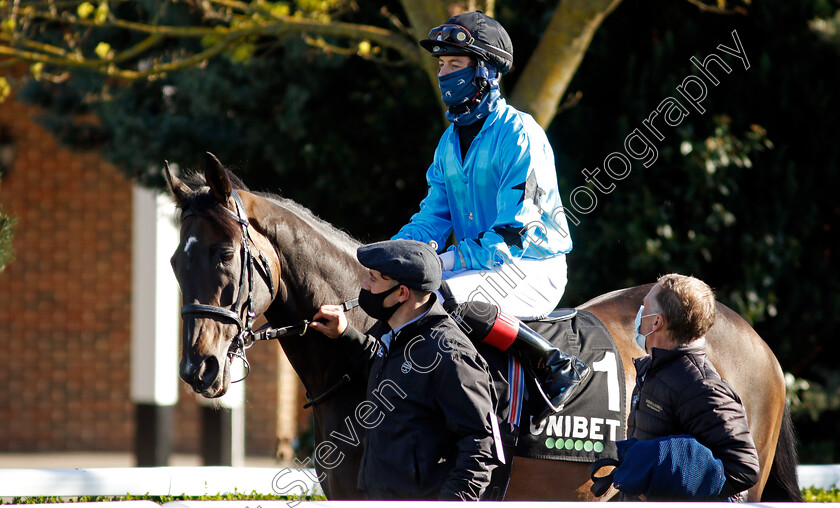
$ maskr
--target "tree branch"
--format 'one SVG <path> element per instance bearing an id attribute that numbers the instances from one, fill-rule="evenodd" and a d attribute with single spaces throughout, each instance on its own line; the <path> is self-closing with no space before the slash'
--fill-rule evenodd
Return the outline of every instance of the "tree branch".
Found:
<path id="1" fill-rule="evenodd" d="M 64 68 L 84 68 L 111 77 L 129 80 L 134 80 L 162 75 L 167 73 L 196 65 L 223 52 L 238 37 L 228 36 L 220 42 L 203 51 L 190 56 L 165 63 L 152 64 L 146 69 L 139 71 L 119 68 L 114 59 L 101 59 L 97 60 L 87 59 L 79 55 L 70 55 L 66 58 L 59 58 L 35 52 L 22 50 L 4 45 L 0 45 L 0 55 L 14 57 L 26 61 L 51 65 Z"/>
<path id="2" fill-rule="evenodd" d="M 747 11 L 743 7 L 739 6 L 732 9 L 728 9 L 724 7 L 713 6 L 705 3 L 700 0 L 686 0 L 691 4 L 695 6 L 700 10 L 706 12 L 711 12 L 716 14 L 731 15 L 739 14 L 742 15 L 746 15 Z"/>
<path id="3" fill-rule="evenodd" d="M 61 48 L 51 45 L 28 39 L 22 39 L 21 44 L 26 47 L 35 51 L 54 55 L 60 57 L 68 57 L 68 52 Z M 5 34 L 0 34 L 0 41 L 5 41 L 12 45 L 13 39 Z"/>
<path id="4" fill-rule="evenodd" d="M 121 62 L 137 57 L 141 55 L 162 41 L 164 37 L 158 34 L 151 34 L 149 37 L 131 47 L 121 51 L 114 56 L 112 60 L 114 63 Z"/>
<path id="5" fill-rule="evenodd" d="M 450 17 L 447 8 L 451 2 L 444 0 L 401 0 L 401 4 L 406 13 L 410 26 L 414 28 L 413 33 L 409 33 L 415 40 L 425 38 L 429 29 L 439 25 L 444 22 Z M 438 66 L 436 60 L 428 55 L 417 43 L 413 42 L 417 56 L 417 65 L 421 67 L 425 73 L 430 85 L 430 91 L 437 93 L 439 89 L 437 76 Z M 445 123 L 445 106 L 441 102 L 441 117 Z"/>
<path id="6" fill-rule="evenodd" d="M 526 65 L 511 98 L 511 103 L 523 111 L 530 113 L 543 128 L 547 127 L 555 116 L 558 105 L 590 44 L 595 33 L 605 18 L 620 4 L 621 0 L 563 0 L 558 5 L 547 28 Z"/>
<path id="7" fill-rule="evenodd" d="M 340 22 L 325 22 L 317 20 L 290 16 L 278 16 L 261 7 L 254 8 L 235 0 L 209 0 L 214 4 L 249 14 L 248 19 L 233 19 L 229 26 L 179 26 L 159 25 L 123 20 L 111 15 L 104 21 L 83 18 L 67 12 L 57 14 L 35 9 L 30 5 L 27 15 L 29 21 L 53 21 L 72 26 L 95 28 L 114 28 L 148 34 L 144 40 L 105 59 L 89 59 L 80 54 L 33 40 L 24 36 L 22 32 L 13 32 L 11 36 L 0 33 L 0 54 L 31 62 L 38 62 L 56 66 L 86 68 L 109 76 L 131 80 L 144 78 L 180 69 L 218 55 L 236 41 L 252 37 L 286 38 L 290 35 L 301 35 L 314 34 L 322 37 L 329 36 L 359 41 L 369 41 L 380 47 L 394 50 L 410 63 L 420 63 L 420 48 L 404 34 L 375 26 Z M 207 37 L 222 37 L 223 41 L 191 56 L 163 64 L 156 64 L 144 70 L 121 68 L 115 65 L 140 56 L 166 38 L 202 38 Z M 269 21 L 259 16 L 272 16 Z M 255 20 L 250 14 L 258 15 Z M 330 46 L 334 51 L 338 46 Z"/>
<path id="8" fill-rule="evenodd" d="M 322 37 L 312 37 L 305 34 L 303 36 L 304 41 L 309 45 L 323 50 L 329 53 L 335 53 L 347 56 L 353 55 L 358 53 L 358 51 L 352 48 L 342 47 L 327 43 Z"/>

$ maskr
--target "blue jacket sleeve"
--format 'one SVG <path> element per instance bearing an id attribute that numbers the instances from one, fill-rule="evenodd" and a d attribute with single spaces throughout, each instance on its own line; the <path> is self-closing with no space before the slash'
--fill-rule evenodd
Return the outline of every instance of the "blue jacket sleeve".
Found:
<path id="1" fill-rule="evenodd" d="M 427 195 L 420 204 L 420 211 L 412 216 L 409 223 L 402 227 L 391 239 L 407 239 L 420 241 L 426 243 L 433 241 L 442 249 L 445 245 L 452 228 L 449 206 L 442 169 L 436 156 L 428 170 L 426 176 L 428 187 Z"/>

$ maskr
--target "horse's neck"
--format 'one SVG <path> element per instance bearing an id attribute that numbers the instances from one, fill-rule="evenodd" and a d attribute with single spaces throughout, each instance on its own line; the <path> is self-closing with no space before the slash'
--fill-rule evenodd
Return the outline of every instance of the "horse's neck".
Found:
<path id="1" fill-rule="evenodd" d="M 279 202 L 268 200 L 274 212 L 264 232 L 274 247 L 280 262 L 281 278 L 281 290 L 266 315 L 269 320 L 278 319 L 292 321 L 311 318 L 320 306 L 326 304 L 339 304 L 355 296 L 358 292 L 364 271 L 355 258 L 356 245 L 346 236 L 316 218 L 307 216 L 304 210 L 296 210 Z"/>
<path id="2" fill-rule="evenodd" d="M 292 210 L 272 201 L 276 208 L 272 214 L 272 222 L 265 233 L 272 243 L 281 266 L 280 292 L 264 315 L 272 326 L 286 326 L 311 319 L 320 306 L 326 304 L 339 304 L 357 295 L 362 278 L 366 273 L 355 257 L 356 245 L 345 235 L 332 229 L 329 225 L 310 217 L 301 217 L 302 210 Z M 309 332 L 306 338 L 288 337 L 279 340 L 284 352 L 309 393 L 316 398 L 335 386 L 338 379 L 350 369 L 345 354 L 328 339 L 315 332 Z M 332 397 L 316 406 L 317 421 L 334 420 L 334 414 L 340 414 L 339 421 L 354 408 L 347 405 L 356 405 L 363 396 L 363 386 L 355 376 L 353 386 L 344 389 L 341 397 Z M 358 329 L 366 330 L 372 322 L 362 311 L 348 312 L 350 323 Z M 317 435 L 316 440 L 326 439 L 325 435 Z M 325 429 L 316 424 L 316 428 L 323 433 Z"/>

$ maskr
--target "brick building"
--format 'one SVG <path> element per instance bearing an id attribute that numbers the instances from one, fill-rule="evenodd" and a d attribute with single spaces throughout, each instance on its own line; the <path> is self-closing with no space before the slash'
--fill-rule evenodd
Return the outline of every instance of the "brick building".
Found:
<path id="1" fill-rule="evenodd" d="M 33 120 L 38 110 L 10 99 L 0 105 L 0 125 L 14 149 L 14 161 L 0 182 L 0 205 L 6 213 L 17 218 L 14 240 L 15 258 L 0 275 L 0 341 L 4 350 L 5 364 L 0 377 L 4 392 L 0 402 L 0 452 L 95 451 L 132 452 L 135 433 L 135 409 L 129 395 L 132 232 L 132 184 L 118 169 L 103 161 L 96 152 L 75 152 L 58 145 L 51 135 Z M 246 452 L 249 456 L 274 456 L 278 443 L 278 426 L 289 429 L 290 411 L 299 411 L 299 403 L 278 414 L 278 370 L 285 362 L 277 342 L 259 344 L 248 354 L 252 365 L 245 404 Z M 174 415 L 174 453 L 197 453 L 199 448 L 199 406 L 187 385 L 180 383 L 179 400 Z M 302 423 L 308 416 L 297 412 L 291 419 Z M 297 378 L 292 378 L 294 393 L 299 391 Z M 288 386 L 282 390 L 288 400 Z M 175 332 L 172 343 L 180 341 Z"/>

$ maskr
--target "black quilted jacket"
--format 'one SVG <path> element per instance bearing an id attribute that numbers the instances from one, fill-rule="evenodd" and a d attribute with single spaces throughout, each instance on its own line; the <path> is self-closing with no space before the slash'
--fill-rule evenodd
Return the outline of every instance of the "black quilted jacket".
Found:
<path id="1" fill-rule="evenodd" d="M 357 485 L 371 499 L 478 500 L 489 483 L 491 470 L 496 466 L 491 421 L 494 396 L 488 367 L 473 345 L 439 304 L 435 303 L 428 314 L 400 330 L 386 352 L 378 340 L 389 329 L 386 323 L 378 322 L 367 335 L 349 327 L 340 340 L 351 360 L 368 378 L 368 396 L 364 408 L 356 410 L 356 417 L 367 410 L 365 444 Z"/>
<path id="2" fill-rule="evenodd" d="M 727 479 L 720 496 L 725 498 L 752 487 L 759 479 L 759 464 L 756 449 L 750 433 L 745 411 L 740 398 L 728 383 L 721 378 L 705 354 L 705 339 L 701 338 L 673 350 L 653 348 L 652 355 L 634 359 L 637 375 L 628 424 L 628 437 L 646 440 L 687 433 L 712 451 L 713 455 L 722 461 Z"/>

